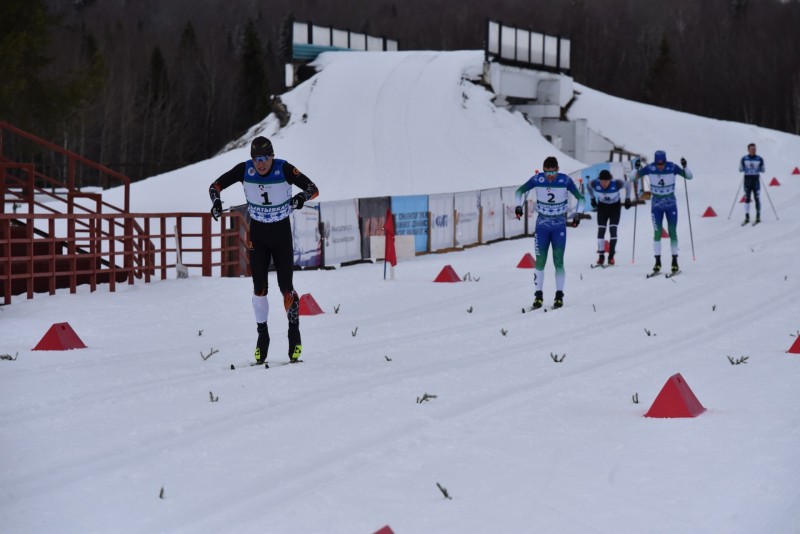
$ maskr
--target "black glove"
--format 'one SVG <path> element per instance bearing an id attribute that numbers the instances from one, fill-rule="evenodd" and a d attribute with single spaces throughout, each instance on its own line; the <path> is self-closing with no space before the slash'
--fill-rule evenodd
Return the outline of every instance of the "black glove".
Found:
<path id="1" fill-rule="evenodd" d="M 291 206 L 293 210 L 297 210 L 301 209 L 304 205 L 306 199 L 303 193 L 299 193 L 292 197 L 290 202 L 290 206 Z"/>
<path id="2" fill-rule="evenodd" d="M 220 199 L 215 199 L 210 212 L 215 221 L 218 220 L 223 210 L 222 203 Z"/>
<path id="3" fill-rule="evenodd" d="M 641 167 L 641 163 L 640 159 L 636 159 L 634 163 L 634 166 L 636 170 L 639 170 Z"/>
<path id="4" fill-rule="evenodd" d="M 592 198 L 590 202 L 591 206 L 593 209 L 597 209 L 598 205 L 598 204 L 595 198 Z"/>
<path id="5" fill-rule="evenodd" d="M 577 228 L 580 222 L 580 215 L 576 213 L 573 217 L 572 223 L 572 227 L 575 228 Z"/>
<path id="6" fill-rule="evenodd" d="M 687 163 L 686 159 L 682 157 L 680 161 L 682 167 L 685 169 L 687 165 Z"/>
<path id="7" fill-rule="evenodd" d="M 631 201 L 630 198 L 626 198 L 624 204 L 625 210 L 630 209 L 631 205 Z"/>
<path id="8" fill-rule="evenodd" d="M 523 210 L 522 206 L 516 206 L 515 211 L 515 215 L 517 220 L 519 220 L 522 218 L 523 214 Z"/>

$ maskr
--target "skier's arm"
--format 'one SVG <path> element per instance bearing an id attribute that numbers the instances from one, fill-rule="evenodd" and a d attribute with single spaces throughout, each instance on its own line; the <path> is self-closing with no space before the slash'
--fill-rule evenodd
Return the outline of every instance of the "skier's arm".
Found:
<path id="1" fill-rule="evenodd" d="M 740 165 L 739 172 L 745 172 L 744 159 L 744 157 L 742 157 L 740 161 Z"/>
<path id="2" fill-rule="evenodd" d="M 246 167 L 246 163 L 242 162 L 227 172 L 222 175 L 213 182 L 209 188 L 209 195 L 212 202 L 211 215 L 217 221 L 223 211 L 220 195 L 221 190 L 226 188 L 235 183 L 242 180 Z"/>
<path id="3" fill-rule="evenodd" d="M 765 173 L 765 163 L 763 159 L 764 158 L 760 158 L 760 173 Z"/>
<path id="4" fill-rule="evenodd" d="M 301 196 L 304 202 L 316 198 L 319 193 L 317 186 L 305 175 L 300 170 L 290 163 L 284 162 L 282 170 L 287 182 L 301 189 L 301 193 L 299 193 L 294 197 Z"/>
<path id="5" fill-rule="evenodd" d="M 573 180 L 570 177 L 567 184 L 567 189 L 577 200 L 576 213 L 583 213 L 585 208 L 585 198 L 580 192 L 577 188 Z"/>
<path id="6" fill-rule="evenodd" d="M 242 181 L 246 166 L 246 162 L 241 162 L 230 170 L 223 174 L 214 181 L 209 188 L 209 193 L 212 203 L 215 201 L 220 199 L 220 191 L 236 183 Z"/>
<path id="7" fill-rule="evenodd" d="M 515 191 L 515 201 L 517 205 L 522 205 L 527 198 L 527 194 L 534 186 L 534 177 L 531 177 L 522 185 Z"/>

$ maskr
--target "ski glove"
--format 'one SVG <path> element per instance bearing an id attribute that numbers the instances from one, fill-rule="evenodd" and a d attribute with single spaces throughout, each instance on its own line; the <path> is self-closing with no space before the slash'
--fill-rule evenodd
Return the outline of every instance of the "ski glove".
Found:
<path id="1" fill-rule="evenodd" d="M 625 210 L 630 209 L 631 205 L 631 200 L 628 198 L 626 198 L 624 204 Z"/>
<path id="2" fill-rule="evenodd" d="M 523 210 L 522 206 L 516 206 L 515 211 L 515 215 L 517 220 L 519 220 L 522 218 L 523 214 Z"/>
<path id="3" fill-rule="evenodd" d="M 638 159 L 635 160 L 634 165 L 635 169 L 639 170 L 641 167 L 641 161 Z"/>
<path id="4" fill-rule="evenodd" d="M 222 204 L 220 199 L 215 199 L 211 208 L 210 212 L 215 221 L 218 220 L 223 210 Z"/>
<path id="5" fill-rule="evenodd" d="M 685 169 L 687 165 L 687 163 L 686 159 L 682 157 L 680 161 L 682 167 Z"/>
<path id="6" fill-rule="evenodd" d="M 598 204 L 595 198 L 592 198 L 590 202 L 591 206 L 593 209 L 597 209 L 598 205 Z"/>
<path id="7" fill-rule="evenodd" d="M 572 223 L 572 227 L 575 228 L 577 228 L 580 222 L 580 215 L 576 213 L 573 217 Z"/>
<path id="8" fill-rule="evenodd" d="M 291 206 L 293 210 L 297 210 L 301 209 L 304 205 L 306 199 L 303 193 L 299 193 L 292 197 L 290 202 L 290 206 Z"/>

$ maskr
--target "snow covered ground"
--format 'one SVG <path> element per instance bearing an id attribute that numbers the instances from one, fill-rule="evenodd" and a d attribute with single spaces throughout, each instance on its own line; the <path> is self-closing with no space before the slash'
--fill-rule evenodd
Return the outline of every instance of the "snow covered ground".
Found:
<path id="1" fill-rule="evenodd" d="M 597 241 L 594 220 L 568 232 L 565 308 L 521 314 L 532 299 L 532 271 L 514 267 L 534 243 L 528 238 L 401 262 L 393 282 L 382 280 L 382 264 L 295 273 L 295 288 L 314 297 L 326 314 L 301 319 L 305 363 L 293 366 L 239 368 L 251 358 L 255 340 L 248 279 L 189 278 L 67 294 L 18 299 L 0 310 L 0 354 L 18 354 L 17 361 L 0 361 L 0 528 L 4 532 L 255 532 L 372 533 L 388 523 L 396 533 L 485 532 L 765 532 L 800 533 L 800 386 L 800 355 L 786 353 L 800 331 L 800 177 L 788 174 L 800 161 L 800 138 L 770 130 L 701 118 L 627 102 L 581 87 L 582 97 L 571 110 L 627 149 L 648 153 L 663 147 L 674 161 L 685 155 L 696 174 L 689 186 L 691 239 L 684 184 L 678 186 L 682 275 L 644 279 L 653 259 L 648 205 L 622 212 L 617 267 L 589 270 Z M 356 156 L 335 159 L 348 145 L 325 101 L 336 102 L 347 85 L 326 73 L 354 69 L 357 54 L 332 54 L 312 93 L 313 79 L 288 101 L 320 107 L 318 112 L 276 135 L 276 149 L 315 178 L 323 200 L 373 194 L 467 190 L 483 183 L 460 164 L 487 178 L 484 187 L 522 183 L 551 151 L 529 126 L 530 148 L 501 152 L 516 136 L 500 137 L 516 116 L 491 108 L 482 88 L 459 84 L 455 63 L 470 71 L 476 52 L 367 55 L 361 82 L 429 108 L 403 133 L 393 133 L 400 119 L 383 116 L 393 110 L 367 99 L 359 108 L 366 130 L 347 125 L 349 137 L 365 143 L 379 131 L 397 137 L 378 146 L 362 174 Z M 247 153 L 240 150 L 134 186 L 134 210 L 207 210 L 206 185 Z M 738 161 L 752 140 L 767 161 L 767 182 L 776 177 L 782 185 L 766 188 L 780 221 L 764 194 L 761 225 L 741 227 L 742 203 L 727 217 L 740 180 Z M 680 372 L 707 411 L 694 419 L 650 419 L 643 416 L 668 378 Z M 30 351 L 53 323 L 68 321 L 89 348 L 64 352 Z M 278 297 L 272 299 L 270 361 L 286 361 L 285 322 Z M 381 158 L 419 181 L 418 167 L 437 169 L 425 181 L 372 183 Z M 451 114 L 453 126 L 437 146 L 406 145 L 437 130 L 442 114 Z M 479 159 L 453 155 L 483 134 L 463 121 L 489 126 Z M 446 264 L 474 281 L 443 285 L 431 282 Z M 418 92 L 405 71 L 427 59 L 441 65 L 425 67 Z M 482 104 L 454 113 L 447 94 L 460 109 L 462 89 Z M 555 288 L 551 263 L 546 268 L 545 295 L 549 305 Z M 407 150 L 416 154 L 411 163 L 391 159 Z M 730 365 L 729 358 L 749 357 L 744 364 Z M 720 216 L 700 217 L 710 205 Z M 489 172 L 501 160 L 503 173 Z"/>

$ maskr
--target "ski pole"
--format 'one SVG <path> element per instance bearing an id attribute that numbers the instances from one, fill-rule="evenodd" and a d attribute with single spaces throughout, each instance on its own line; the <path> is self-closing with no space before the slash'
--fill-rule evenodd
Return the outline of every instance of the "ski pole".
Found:
<path id="1" fill-rule="evenodd" d="M 769 195 L 767 187 L 763 185 L 763 179 L 760 178 L 763 188 L 766 194 L 774 214 L 776 218 L 776 220 L 779 220 L 779 218 Z"/>
<path id="2" fill-rule="evenodd" d="M 638 207 L 638 198 L 636 198 L 634 208 L 634 220 L 633 239 L 632 254 L 632 258 L 631 263 L 634 264 L 635 262 L 635 254 L 636 232 L 636 226 Z"/>
<path id="3" fill-rule="evenodd" d="M 692 248 L 693 260 L 694 261 L 696 260 L 694 247 L 691 220 L 691 212 L 689 206 L 688 184 L 688 180 L 684 180 L 686 196 L 687 210 L 690 232 L 690 239 Z"/>
<path id="4" fill-rule="evenodd" d="M 735 197 L 731 208 L 727 219 L 730 220 L 733 210 L 736 204 L 736 202 L 738 198 L 739 192 L 741 190 L 742 184 L 740 180 L 738 187 L 737 188 L 737 192 Z"/>

